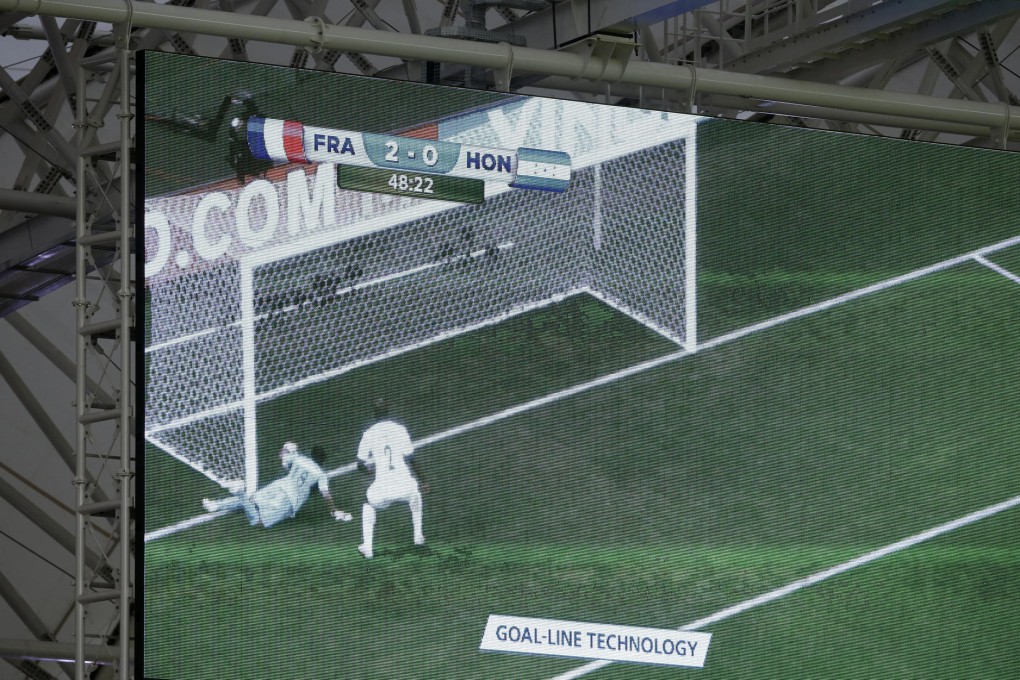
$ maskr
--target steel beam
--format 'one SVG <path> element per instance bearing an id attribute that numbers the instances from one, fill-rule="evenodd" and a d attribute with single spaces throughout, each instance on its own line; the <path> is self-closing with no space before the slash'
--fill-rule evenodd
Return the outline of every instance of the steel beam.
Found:
<path id="1" fill-rule="evenodd" d="M 459 0 L 438 0 L 444 4 L 444 6 L 440 20 L 440 28 L 447 28 L 453 24 L 458 13 L 459 7 Z"/>
<path id="2" fill-rule="evenodd" d="M 801 104 L 978 126 L 991 130 L 1001 130 L 1007 122 L 1007 110 L 1000 104 L 954 101 L 906 93 L 884 92 L 707 69 L 695 69 L 631 60 L 626 64 L 603 63 L 572 53 L 513 47 L 513 72 L 585 78 L 600 73 L 599 80 L 687 91 L 696 82 L 698 92 Z M 134 25 L 264 41 L 315 48 L 322 47 L 411 59 L 463 64 L 504 70 L 511 64 L 507 46 L 335 26 L 318 27 L 309 22 L 230 14 L 218 11 L 136 2 L 129 16 Z M 129 10 L 124 0 L 0 0 L 0 10 L 42 13 L 116 23 L 127 21 Z M 1008 114 L 1009 130 L 1020 130 L 1020 107 L 1012 107 Z"/>
<path id="3" fill-rule="evenodd" d="M 18 671 L 25 680 L 57 680 L 54 676 L 42 669 L 38 663 L 32 660 L 26 659 L 17 660 L 3 657 L 0 657 Z"/>
<path id="4" fill-rule="evenodd" d="M 120 466 L 115 475 L 119 483 L 120 503 L 119 529 L 122 538 L 118 594 L 120 642 L 119 666 L 122 677 L 130 674 L 130 655 L 133 651 L 130 641 L 132 631 L 130 624 L 132 581 L 130 535 L 134 472 L 132 468 L 134 401 L 131 397 L 132 391 L 134 347 L 130 341 L 134 309 L 135 277 L 132 271 L 131 242 L 135 235 L 132 202 L 131 173 L 127 171 L 133 150 L 131 89 L 130 84 L 132 54 L 127 34 L 119 54 L 119 65 L 122 83 L 119 116 L 120 124 L 120 156 L 122 166 L 120 207 L 118 225 L 121 235 L 119 246 L 121 257 L 120 285 L 117 292 L 121 342 L 120 347 L 120 381 L 118 393 L 122 406 L 118 422 Z M 78 276 L 87 276 L 87 270 L 78 272 Z"/>
<path id="5" fill-rule="evenodd" d="M 975 88 L 963 77 L 963 73 L 959 64 L 960 56 L 964 60 L 968 60 L 973 64 L 977 64 L 983 71 L 983 65 L 980 60 L 968 54 L 960 54 L 961 50 L 956 44 L 956 38 L 950 40 L 949 48 L 945 55 L 936 46 L 930 46 L 926 51 L 934 64 L 941 70 L 943 74 L 954 86 L 954 92 L 961 93 L 971 100 L 985 102 L 987 100 L 980 90 Z"/>
<path id="6" fill-rule="evenodd" d="M 763 73 L 779 71 L 796 65 L 815 55 L 865 39 L 878 40 L 884 39 L 880 32 L 913 21 L 918 21 L 944 5 L 951 4 L 945 0 L 891 0 L 871 6 L 865 10 L 831 20 L 798 32 L 795 27 L 783 27 L 782 32 L 788 38 L 771 41 L 769 45 L 745 55 L 729 64 L 728 68 L 747 73 Z M 816 19 L 824 19 L 825 15 L 818 15 Z"/>
<path id="7" fill-rule="evenodd" d="M 61 29 L 53 16 L 44 16 L 40 18 L 45 33 L 49 48 L 68 102 L 72 102 L 74 95 L 74 79 L 73 66 L 66 50 L 66 39 Z"/>
<path id="8" fill-rule="evenodd" d="M 27 385 L 4 355 L 0 352 L 0 378 L 4 379 L 51 445 L 71 471 L 75 470 L 74 450 L 60 432 L 56 424 L 32 393 Z M 96 501 L 107 501 L 107 496 L 97 484 L 90 474 L 86 473 L 86 479 L 91 486 L 91 498 Z"/>
<path id="9" fill-rule="evenodd" d="M 62 526 L 46 512 L 33 503 L 0 476 L 0 496 L 6 500 L 16 509 L 60 545 L 71 553 L 75 553 L 75 538 L 73 534 Z M 109 567 L 104 557 L 88 548 L 85 552 L 86 563 L 96 573 L 109 574 Z"/>
<path id="10" fill-rule="evenodd" d="M 725 27 L 718 19 L 709 12 L 702 11 L 694 13 L 695 25 L 705 30 L 718 45 L 723 63 L 728 68 L 730 64 L 742 57 L 742 51 Z"/>
<path id="11" fill-rule="evenodd" d="M 246 51 L 246 47 L 243 41 L 237 38 L 228 40 L 228 45 L 226 49 L 221 52 L 220 57 L 241 61 L 248 61 L 248 56 Z M 220 0 L 220 10 L 227 12 L 234 12 L 239 3 L 235 3 L 234 0 Z M 273 5 L 269 3 L 262 3 L 252 10 L 251 14 L 256 15 L 266 15 Z"/>
<path id="12" fill-rule="evenodd" d="M 0 234 L 0 272 L 6 271 L 32 257 L 73 239 L 73 223 L 63 218 L 42 215 L 30 219 L 8 228 Z"/>
<path id="13" fill-rule="evenodd" d="M 996 50 L 997 44 L 987 29 L 983 27 L 978 33 L 979 42 L 982 56 L 992 81 L 991 89 L 995 92 L 1000 101 L 1010 102 L 1013 96 L 1004 83 Z"/>
<path id="14" fill-rule="evenodd" d="M 20 115 L 12 118 L 0 117 L 0 129 L 10 133 L 23 147 L 28 149 L 64 173 L 70 174 L 70 166 L 66 160 L 48 141 L 47 136 L 27 124 Z M 2 83 L 0 83 L 0 90 L 4 89 Z"/>
<path id="15" fill-rule="evenodd" d="M 73 166 L 75 154 L 69 143 L 53 128 L 52 124 L 40 110 L 35 106 L 30 97 L 20 85 L 12 79 L 4 68 L 0 66 L 0 90 L 7 94 L 10 99 L 20 107 L 24 114 L 36 127 L 43 135 L 49 144 L 60 156 L 68 167 Z"/>
<path id="16" fill-rule="evenodd" d="M 370 4 L 365 0 L 350 0 L 353 6 L 376 30 L 390 32 L 394 32 L 393 28 L 381 19 L 375 11 L 374 6 Z"/>
<path id="17" fill-rule="evenodd" d="M 996 44 L 1001 44 L 1006 38 L 1010 32 L 1020 19 L 1020 13 L 1000 21 L 990 32 L 991 40 Z M 970 62 L 964 70 L 962 76 L 964 80 L 968 85 L 972 86 L 977 83 L 981 76 L 984 66 L 981 60 L 976 58 L 971 58 Z M 959 90 L 954 89 L 950 96 L 955 97 L 959 96 Z"/>
<path id="18" fill-rule="evenodd" d="M 971 90 L 977 83 L 985 70 L 985 65 L 981 59 L 967 55 L 969 62 L 960 75 L 959 81 L 966 87 L 962 88 L 955 86 L 948 96 L 951 100 L 962 97 L 967 90 Z M 1020 18 L 1020 14 L 1000 21 L 991 31 L 991 37 L 997 43 L 1001 42 L 1009 33 Z M 925 76 L 928 81 L 928 74 L 933 73 L 933 78 L 941 71 L 936 61 L 930 60 Z M 919 141 L 932 141 L 937 137 L 934 133 L 927 131 L 916 137 Z M 1001 134 L 996 136 L 1000 138 L 997 144 L 1001 146 Z M 976 143 L 966 143 L 970 146 L 980 145 Z M 931 90 L 919 90 L 923 93 L 927 93 Z M 978 138 L 983 135 L 973 135 Z"/>
<path id="19" fill-rule="evenodd" d="M 74 380 L 75 372 L 74 363 L 51 342 L 49 338 L 22 316 L 16 312 L 12 312 L 4 317 L 11 326 L 15 330 L 65 375 L 70 380 Z M 106 404 L 113 404 L 113 398 L 109 396 L 100 384 L 91 378 L 87 378 L 87 388 L 94 396 L 94 400 Z"/>
<path id="20" fill-rule="evenodd" d="M 979 136 L 988 130 L 980 126 L 943 122 L 903 116 L 852 112 L 832 107 L 825 107 L 741 98 L 728 95 L 710 95 L 704 104 L 732 110 L 797 117 L 858 123 L 891 127 L 932 130 L 938 132 L 971 136 Z M 599 95 L 605 94 L 605 84 L 596 81 L 551 77 L 530 85 L 531 87 L 584 92 Z M 614 84 L 611 89 L 612 95 L 634 100 L 654 100 L 665 96 L 667 90 L 660 88 L 642 88 L 632 85 Z M 1011 138 L 1020 139 L 1020 130 L 1014 130 Z"/>
<path id="21" fill-rule="evenodd" d="M 130 79 L 132 74 L 131 25 L 118 22 L 115 26 L 116 46 L 112 53 L 78 63 L 77 98 L 83 104 L 76 109 L 77 145 L 76 180 L 75 317 L 77 326 L 75 392 L 76 415 L 75 462 L 75 605 L 74 609 L 75 651 L 75 680 L 85 680 L 86 606 L 103 601 L 117 601 L 121 638 L 118 667 L 120 678 L 129 674 L 132 554 L 129 537 L 133 494 L 132 446 L 133 442 L 132 360 L 134 355 L 130 332 L 134 307 L 134 275 L 130 253 L 133 224 L 131 176 L 127 169 L 132 147 L 132 111 Z M 116 217 L 117 252 L 121 267 L 115 286 L 108 267 L 97 268 L 108 290 L 117 297 L 114 309 L 93 316 L 100 308 L 89 295 L 87 281 L 97 235 L 91 212 L 87 210 L 86 197 L 97 191 L 108 201 Z M 88 160 L 92 135 L 86 125 L 89 117 L 105 119 L 108 103 L 118 103 L 119 137 L 113 147 L 121 168 L 115 200 L 110 197 L 110 187 L 97 187 L 90 181 Z M 119 509 L 115 527 L 120 540 L 119 569 L 108 571 L 112 582 L 93 592 L 87 592 L 88 579 L 86 569 L 91 521 L 114 506 Z M 114 398 L 102 410 L 91 411 L 87 403 L 87 362 L 96 355 L 87 348 L 97 335 L 115 331 L 119 346 L 102 360 L 104 370 L 120 371 Z M 87 503 L 86 493 L 89 483 L 86 462 L 97 448 L 110 465 L 103 465 L 107 476 L 115 479 L 120 493 L 118 502 Z M 90 70 L 100 68 L 110 71 L 111 77 L 98 103 L 89 111 L 85 94 Z M 103 452 L 86 427 L 99 420 L 117 420 L 108 449 Z M 154 27 L 175 36 L 194 33 L 190 27 Z M 115 472 L 111 464 L 119 458 L 120 466 Z M 102 232 L 101 239 L 107 239 L 110 233 Z"/>
<path id="22" fill-rule="evenodd" d="M 894 40 L 874 41 L 826 60 L 797 69 L 790 75 L 797 79 L 832 83 L 839 82 L 851 75 L 871 66 L 913 53 L 925 47 L 954 36 L 969 33 L 981 26 L 992 24 L 1017 13 L 1020 8 L 1015 0 L 983 0 L 913 26 L 904 27 L 896 32 Z"/>
<path id="23" fill-rule="evenodd" d="M 52 640 L 53 636 L 37 614 L 9 580 L 0 571 L 0 597 L 8 603 L 15 614 L 25 625 L 33 636 L 40 640 Z"/>
<path id="24" fill-rule="evenodd" d="M 414 34 L 422 34 L 422 29 L 416 6 L 415 0 L 402 0 L 404 12 L 407 19 L 410 32 Z"/>
<path id="25" fill-rule="evenodd" d="M 659 63 L 664 62 L 663 53 L 658 46 L 650 26 L 641 26 L 639 30 L 643 49 L 649 60 L 653 62 Z"/>
<path id="26" fill-rule="evenodd" d="M 313 55 L 317 64 L 316 68 L 320 70 L 333 70 L 342 53 L 339 49 L 325 49 L 321 52 L 313 51 Z M 366 75 L 374 75 L 379 71 L 361 53 L 348 53 L 346 55 L 353 65 Z M 365 15 L 360 12 L 352 12 L 343 25 L 350 27 L 361 27 L 365 21 Z M 365 0 L 366 6 L 374 9 L 379 4 L 380 0 Z"/>
<path id="27" fill-rule="evenodd" d="M 536 12 L 520 18 L 513 22 L 491 28 L 495 32 L 503 31 L 524 37 L 529 47 L 552 48 L 572 42 L 591 33 L 622 23 L 631 23 L 635 28 L 655 24 L 674 16 L 694 11 L 709 4 L 709 0 L 630 0 L 624 3 L 617 0 L 587 0 L 578 7 L 576 2 L 558 2 L 547 10 Z M 554 23 L 556 40 L 559 45 L 554 45 Z"/>

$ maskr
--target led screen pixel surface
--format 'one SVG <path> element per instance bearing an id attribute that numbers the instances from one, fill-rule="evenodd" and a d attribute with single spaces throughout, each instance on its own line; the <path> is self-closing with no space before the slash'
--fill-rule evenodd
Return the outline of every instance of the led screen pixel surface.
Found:
<path id="1" fill-rule="evenodd" d="M 874 677 L 913 672 L 930 677 L 1006 677 L 1015 662 L 1018 523 L 1014 509 L 996 505 L 1017 495 L 1020 433 L 1015 423 L 1020 324 L 1018 164 L 1011 155 L 698 119 L 682 115 L 145 53 L 146 304 L 145 675 L 158 678 L 555 678 L 572 672 L 595 677 Z M 504 150 L 533 161 L 527 149 L 569 156 L 569 184 L 561 193 L 484 180 L 482 204 L 419 197 L 382 177 L 389 194 L 339 188 L 335 164 L 259 158 L 249 144 L 250 119 L 379 136 L 382 144 L 415 138 L 416 161 L 447 144 Z M 672 629 L 691 624 L 714 635 L 703 670 L 682 670 L 637 663 L 586 668 L 585 661 L 478 651 L 489 615 Z M 357 446 L 379 397 L 410 431 L 429 490 L 423 494 L 425 545 L 415 546 L 406 503 L 378 510 L 372 560 L 358 553 L 368 477 L 354 469 Z M 206 511 L 201 502 L 248 494 L 285 475 L 278 452 L 286 441 L 323 450 L 331 498 L 355 520 L 338 523 L 316 488 L 296 513 L 269 527 L 251 526 L 245 512 Z M 921 533 L 989 507 L 992 512 L 922 541 Z M 850 561 L 888 546 L 890 554 L 856 566 Z M 435 176 L 420 166 L 391 175 Z"/>

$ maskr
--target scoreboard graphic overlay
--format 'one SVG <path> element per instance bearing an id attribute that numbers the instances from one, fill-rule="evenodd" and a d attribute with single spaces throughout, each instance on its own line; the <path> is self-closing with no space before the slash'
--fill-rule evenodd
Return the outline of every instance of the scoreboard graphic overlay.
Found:
<path id="1" fill-rule="evenodd" d="M 1020 432 L 1015 385 L 1020 384 L 1020 165 L 1016 155 L 694 117 L 679 113 L 444 87 L 158 53 L 142 53 L 145 314 L 144 455 L 144 676 L 161 680 L 300 678 L 521 678 L 527 680 L 714 678 L 1016 677 L 1020 579 Z M 378 510 L 372 559 L 359 553 L 368 477 L 356 469 L 356 451 L 379 398 L 410 432 L 428 489 L 423 495 L 424 545 L 415 545 L 406 503 Z M 267 529 L 228 509 L 286 474 L 278 452 L 289 440 L 321 459 L 334 503 L 355 519 L 339 523 L 316 490 L 295 512 Z"/>
<path id="2" fill-rule="evenodd" d="M 395 173 L 416 173 L 504 183 L 516 188 L 563 192 L 569 187 L 571 170 L 569 154 L 559 151 L 523 148 L 513 151 L 480 147 L 450 142 L 421 140 L 417 138 L 307 127 L 298 122 L 251 117 L 247 122 L 247 137 L 254 158 L 279 162 L 344 164 L 359 167 L 391 170 Z M 430 188 L 421 193 L 432 193 Z"/>

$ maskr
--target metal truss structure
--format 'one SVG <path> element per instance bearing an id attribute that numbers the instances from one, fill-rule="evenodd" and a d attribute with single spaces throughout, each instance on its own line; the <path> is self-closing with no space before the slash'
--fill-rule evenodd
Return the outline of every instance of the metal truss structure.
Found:
<path id="1" fill-rule="evenodd" d="M 134 146 L 133 51 L 149 49 L 471 87 L 565 96 L 593 101 L 928 141 L 1020 150 L 1020 6 L 1012 0 L 628 0 L 115 0 L 0 0 L 0 148 L 7 157 L 0 193 L 0 323 L 35 351 L 29 364 L 44 364 L 68 383 L 63 403 L 74 401 L 74 418 L 39 397 L 64 384 L 32 380 L 42 372 L 13 362 L 0 350 L 0 375 L 18 407 L 3 422 L 28 414 L 46 473 L 33 479 L 16 461 L 3 465 L 0 486 L 6 516 L 22 518 L 20 545 L 55 544 L 76 561 L 72 584 L 38 578 L 46 592 L 67 592 L 43 605 L 13 558 L 0 560 L 0 605 L 15 614 L 0 632 L 0 678 L 134 678 L 134 422 L 136 350 L 133 177 Z M 20 310 L 73 280 L 76 325 L 73 357 Z M 37 46 L 23 76 L 12 70 L 13 44 Z M 74 507 L 59 503 L 52 489 L 74 486 Z"/>

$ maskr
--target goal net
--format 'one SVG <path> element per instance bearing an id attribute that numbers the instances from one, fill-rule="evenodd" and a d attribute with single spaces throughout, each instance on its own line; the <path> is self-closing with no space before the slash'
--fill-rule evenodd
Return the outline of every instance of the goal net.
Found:
<path id="1" fill-rule="evenodd" d="M 357 368 L 584 293 L 594 296 L 691 352 L 696 348 L 695 279 L 695 119 L 686 116 L 526 98 L 512 106 L 468 114 L 437 125 L 441 140 L 506 148 L 527 147 L 563 149 L 571 154 L 573 172 L 569 189 L 561 194 L 487 186 L 484 204 L 469 205 L 337 190 L 334 166 L 290 169 L 285 180 L 262 179 L 227 191 L 209 215 L 235 219 L 240 242 L 258 243 L 267 233 L 288 234 L 270 247 L 255 248 L 202 269 L 152 281 L 150 288 L 151 338 L 147 346 L 146 435 L 152 442 L 221 484 L 243 480 L 250 490 L 258 485 L 256 405 Z M 201 212 L 203 198 L 179 196 L 147 201 L 146 212 L 172 223 Z M 588 125 L 576 124 L 582 108 Z"/>

